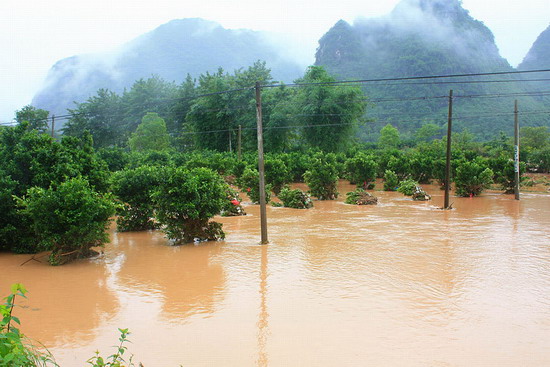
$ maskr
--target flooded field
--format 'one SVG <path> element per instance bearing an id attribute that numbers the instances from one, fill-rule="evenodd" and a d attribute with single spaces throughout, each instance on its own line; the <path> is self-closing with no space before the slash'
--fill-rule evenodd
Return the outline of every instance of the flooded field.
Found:
<path id="1" fill-rule="evenodd" d="M 46 345 L 62 367 L 82 365 L 97 349 L 109 356 L 118 337 L 117 327 L 131 329 L 129 351 L 145 366 L 516 366 L 550 366 L 550 194 L 525 192 L 519 202 L 510 195 L 489 192 L 478 198 L 452 198 L 454 211 L 437 210 L 443 203 L 442 192 L 432 186 L 424 186 L 434 199 L 422 204 L 397 193 L 376 191 L 380 205 L 359 207 L 343 204 L 344 194 L 337 201 L 315 202 L 314 209 L 304 210 L 268 207 L 269 245 L 259 246 L 259 206 L 248 205 L 246 217 L 218 218 L 227 233 L 227 240 L 172 248 L 160 232 L 113 233 L 103 256 L 54 268 L 35 261 L 19 266 L 31 256 L 0 254 L 0 291 L 5 296 L 11 283 L 21 282 L 29 289 L 28 299 L 16 313 L 21 319 L 23 332 Z M 340 184 L 342 194 L 353 189 L 350 185 Z"/>

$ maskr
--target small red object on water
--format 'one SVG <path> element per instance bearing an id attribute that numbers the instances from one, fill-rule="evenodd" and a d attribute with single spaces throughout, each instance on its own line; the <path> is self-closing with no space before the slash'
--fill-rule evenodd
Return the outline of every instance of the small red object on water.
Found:
<path id="1" fill-rule="evenodd" d="M 230 201 L 232 202 L 231 203 L 236 206 L 240 205 L 240 202 L 238 200 L 234 199 Z"/>

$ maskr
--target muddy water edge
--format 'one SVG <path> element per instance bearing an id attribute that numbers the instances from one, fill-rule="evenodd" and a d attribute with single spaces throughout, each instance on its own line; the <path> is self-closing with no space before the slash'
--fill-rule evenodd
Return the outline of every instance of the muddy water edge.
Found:
<path id="1" fill-rule="evenodd" d="M 351 186 L 340 182 L 341 197 L 335 201 L 315 201 L 314 209 L 304 210 L 268 207 L 269 245 L 259 246 L 259 206 L 246 205 L 247 216 L 215 219 L 223 223 L 227 236 L 225 241 L 172 247 L 160 232 L 118 233 L 114 230 L 102 256 L 57 267 L 34 261 L 20 266 L 30 255 L 0 254 L 0 289 L 5 295 L 11 283 L 22 282 L 29 290 L 28 297 L 15 312 L 21 319 L 23 333 L 47 346 L 62 366 L 83 365 L 97 348 L 105 355 L 111 354 L 118 327 L 131 329 L 129 351 L 146 366 L 325 366 L 360 365 L 401 366 L 533 366 L 550 365 L 550 194 L 525 192 L 518 202 L 511 196 L 492 192 L 476 198 L 452 198 L 454 211 L 437 210 L 443 203 L 442 192 L 432 185 L 424 187 L 434 196 L 431 202 L 415 202 L 399 193 L 377 191 L 379 206 L 353 206 L 342 203 Z"/>

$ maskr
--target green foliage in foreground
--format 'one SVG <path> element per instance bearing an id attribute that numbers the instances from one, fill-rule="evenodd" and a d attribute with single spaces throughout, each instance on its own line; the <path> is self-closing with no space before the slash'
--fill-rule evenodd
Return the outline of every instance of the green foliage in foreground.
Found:
<path id="1" fill-rule="evenodd" d="M 278 196 L 283 203 L 284 207 L 300 209 L 307 209 L 313 207 L 313 203 L 309 194 L 306 193 L 299 189 L 292 189 L 288 186 L 283 187 Z"/>
<path id="2" fill-rule="evenodd" d="M 130 367 L 135 366 L 132 360 L 133 355 L 129 358 L 128 362 L 124 359 L 124 355 L 127 350 L 125 343 L 129 342 L 127 336 L 131 333 L 129 333 L 128 329 L 123 329 L 119 328 L 120 335 L 119 340 L 119 345 L 115 347 L 117 348 L 115 353 L 107 357 L 102 357 L 97 350 L 94 356 L 87 360 L 87 363 L 94 367 Z"/>
<path id="3" fill-rule="evenodd" d="M 11 294 L 4 299 L 4 303 L 0 305 L 0 366 L 5 367 L 59 367 L 51 353 L 47 349 L 42 346 L 38 347 L 31 343 L 19 330 L 20 319 L 13 315 L 13 310 L 17 306 L 15 301 L 17 297 L 22 298 L 26 298 L 27 291 L 22 284 L 16 283 L 11 286 Z M 135 366 L 131 357 L 126 361 L 123 356 L 127 350 L 126 344 L 128 341 L 129 329 L 119 329 L 120 335 L 119 340 L 119 344 L 116 348 L 116 352 L 108 357 L 102 357 L 97 350 L 95 355 L 85 362 L 94 367 L 131 367 Z"/>
<path id="4" fill-rule="evenodd" d="M 41 350 L 34 346 L 19 330 L 20 319 L 13 315 L 13 311 L 16 306 L 16 298 L 26 298 L 27 289 L 21 284 L 13 284 L 11 287 L 11 294 L 4 299 L 4 303 L 0 305 L 0 366 L 11 367 L 23 367 L 58 366 L 53 357 L 47 350 Z"/>
<path id="5" fill-rule="evenodd" d="M 219 240 L 225 237 L 221 224 L 214 222 L 209 222 L 209 219 L 220 213 L 227 199 L 227 185 L 218 174 L 207 168 L 196 168 L 189 170 L 182 168 L 167 168 L 165 179 L 159 185 L 152 194 L 152 198 L 156 211 L 156 218 L 169 239 L 173 240 L 176 244 L 180 244 L 192 242 L 196 239 L 201 240 Z"/>

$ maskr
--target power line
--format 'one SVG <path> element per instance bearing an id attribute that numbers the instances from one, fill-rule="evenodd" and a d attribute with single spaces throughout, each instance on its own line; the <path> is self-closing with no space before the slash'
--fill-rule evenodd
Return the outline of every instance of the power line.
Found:
<path id="1" fill-rule="evenodd" d="M 320 82 L 287 84 L 284 86 L 291 87 L 311 86 L 318 85 L 328 85 L 351 84 L 359 84 L 375 82 L 397 81 L 414 80 L 440 79 L 445 78 L 454 78 L 467 77 L 480 76 L 503 75 L 511 75 L 531 73 L 535 73 L 550 72 L 550 69 L 541 69 L 539 70 L 511 71 L 479 73 L 461 74 L 435 75 L 426 76 L 406 77 L 388 78 L 366 79 L 343 81 Z M 279 87 L 282 85 L 265 85 L 261 88 L 270 88 Z"/>

